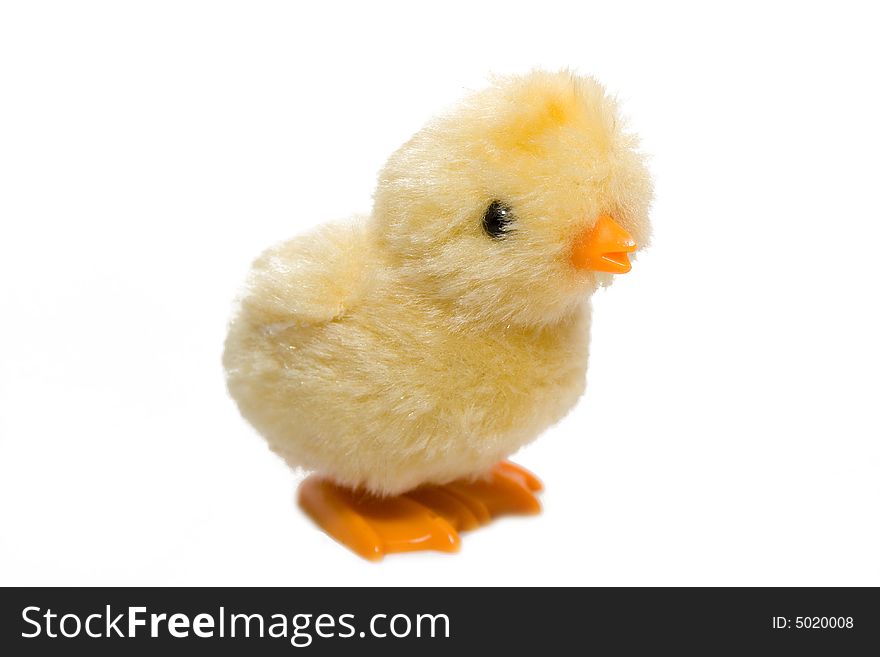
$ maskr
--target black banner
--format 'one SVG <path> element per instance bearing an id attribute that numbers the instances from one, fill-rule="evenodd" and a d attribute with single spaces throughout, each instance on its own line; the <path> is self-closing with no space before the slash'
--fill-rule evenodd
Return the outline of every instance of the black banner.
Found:
<path id="1" fill-rule="evenodd" d="M 418 588 L 354 589 L 311 588 L 291 589 L 219 588 L 215 589 L 103 588 L 67 589 L 0 589 L 0 655 L 67 654 L 72 649 L 91 655 L 115 655 L 144 651 L 165 655 L 220 654 L 354 654 L 449 655 L 453 649 L 466 654 L 487 647 L 516 654 L 640 654 L 653 645 L 651 652 L 708 654 L 734 649 L 760 654 L 876 654 L 880 646 L 880 601 L 876 589 L 635 589 L 562 589 L 516 588 L 494 589 Z"/>

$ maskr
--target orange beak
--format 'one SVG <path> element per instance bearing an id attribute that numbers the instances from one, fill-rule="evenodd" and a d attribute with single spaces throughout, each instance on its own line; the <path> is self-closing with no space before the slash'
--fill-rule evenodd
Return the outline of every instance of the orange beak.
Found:
<path id="1" fill-rule="evenodd" d="M 584 232 L 576 238 L 571 258 L 572 264 L 578 269 L 618 273 L 626 273 L 632 268 L 627 254 L 636 250 L 637 246 L 631 235 L 607 214 L 601 214 L 594 226 Z"/>

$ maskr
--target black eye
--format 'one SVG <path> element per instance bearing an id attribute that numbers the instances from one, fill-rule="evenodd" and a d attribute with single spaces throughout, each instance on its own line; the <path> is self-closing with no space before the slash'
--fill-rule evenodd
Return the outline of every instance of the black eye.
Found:
<path id="1" fill-rule="evenodd" d="M 511 229 L 510 226 L 514 220 L 514 216 L 511 208 L 500 201 L 494 200 L 486 210 L 482 219 L 482 225 L 485 232 L 494 239 L 499 239 L 503 238 L 505 233 Z"/>

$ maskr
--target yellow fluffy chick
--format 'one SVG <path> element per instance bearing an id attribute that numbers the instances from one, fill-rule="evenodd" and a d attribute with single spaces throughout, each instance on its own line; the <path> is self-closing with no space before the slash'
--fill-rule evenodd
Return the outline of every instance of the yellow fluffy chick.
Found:
<path id="1" fill-rule="evenodd" d="M 615 103 L 595 80 L 566 72 L 538 72 L 500 79 L 428 124 L 393 154 L 380 174 L 371 215 L 329 225 L 269 249 L 256 260 L 226 343 L 224 358 L 229 390 L 243 414 L 289 464 L 311 470 L 340 486 L 386 497 L 424 486 L 478 478 L 568 413 L 584 390 L 590 319 L 589 295 L 629 268 L 628 253 L 648 242 L 651 184 L 635 137 L 624 129 Z"/>

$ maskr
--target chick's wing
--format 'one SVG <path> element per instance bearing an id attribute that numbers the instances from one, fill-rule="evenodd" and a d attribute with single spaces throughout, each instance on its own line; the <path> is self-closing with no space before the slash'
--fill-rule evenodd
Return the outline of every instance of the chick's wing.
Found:
<path id="1" fill-rule="evenodd" d="M 331 321 L 341 315 L 362 286 L 366 260 L 364 231 L 361 224 L 352 222 L 325 225 L 308 234 L 297 237 L 268 249 L 253 264 L 248 283 L 247 292 L 242 300 L 242 311 L 254 322 L 270 329 L 298 325 L 309 325 Z"/>

